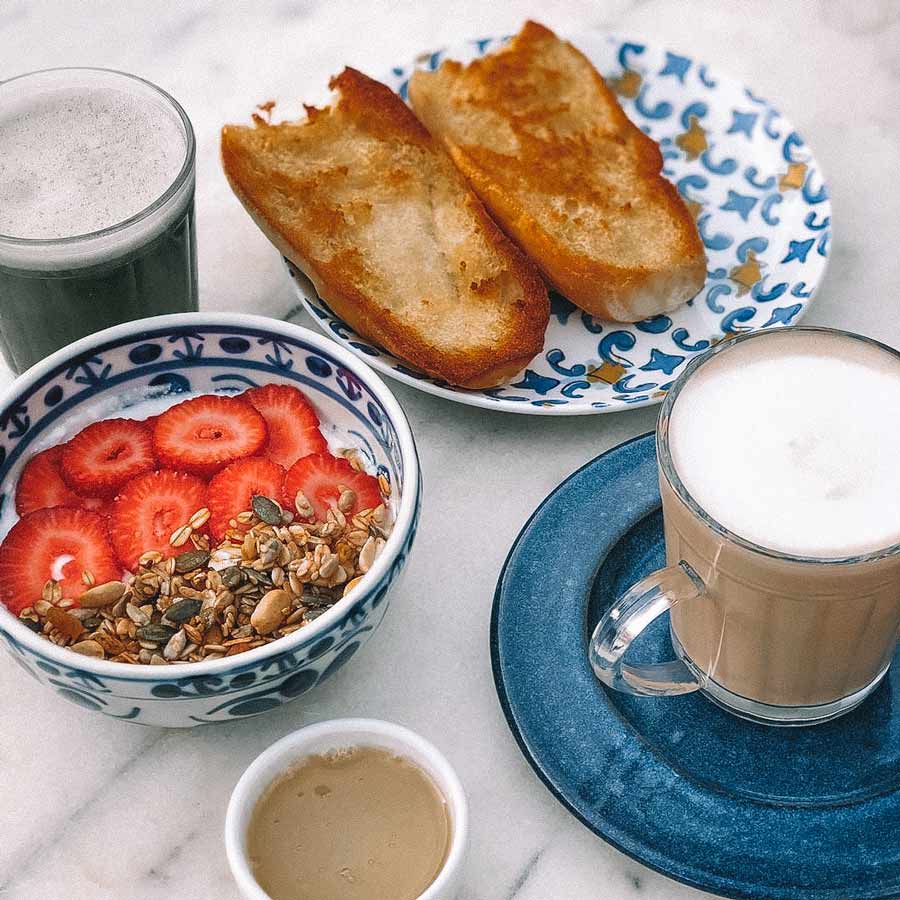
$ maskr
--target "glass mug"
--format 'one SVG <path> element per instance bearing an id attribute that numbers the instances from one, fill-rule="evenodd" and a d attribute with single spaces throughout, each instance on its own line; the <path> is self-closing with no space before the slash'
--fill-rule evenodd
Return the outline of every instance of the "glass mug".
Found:
<path id="1" fill-rule="evenodd" d="M 900 625 L 900 547 L 897 543 L 872 552 L 825 556 L 804 556 L 773 550 L 740 536 L 719 523 L 689 493 L 674 462 L 670 440 L 671 419 L 686 388 L 706 367 L 742 365 L 741 357 L 766 345 L 766 353 L 791 353 L 810 340 L 838 360 L 854 354 L 894 372 L 900 384 L 900 352 L 861 336 L 829 329 L 795 327 L 751 334 L 720 343 L 688 367 L 665 397 L 655 436 L 668 566 L 644 578 L 616 600 L 599 621 L 590 642 L 589 659 L 596 676 L 612 689 L 637 695 L 670 696 L 700 690 L 712 701 L 737 716 L 770 725 L 811 725 L 832 719 L 853 709 L 875 689 L 891 664 Z M 647 665 L 628 665 L 623 657 L 631 644 L 653 620 L 669 610 L 674 661 Z M 887 408 L 881 415 L 900 415 L 900 409 Z M 714 368 L 705 375 L 720 377 Z"/>
<path id="2" fill-rule="evenodd" d="M 32 170 L 26 177 L 16 163 L 0 168 L 0 205 L 7 213 L 0 216 L 0 351 L 17 374 L 71 341 L 112 325 L 154 315 L 198 310 L 198 294 L 194 202 L 195 180 L 195 136 L 183 107 L 162 89 L 136 76 L 112 70 L 89 68 L 60 68 L 34 72 L 0 82 L 0 133 L 10 146 L 29 159 Z M 163 155 L 175 149 L 180 161 L 150 201 L 132 191 L 134 213 L 121 220 L 110 209 L 102 227 L 95 224 L 104 201 L 91 191 L 92 181 L 101 186 L 114 169 L 124 194 L 131 185 L 154 179 Z M 91 118 L 98 106 L 117 104 L 122 133 L 109 134 L 109 124 L 92 134 Z M 76 126 L 69 137 L 45 133 L 48 108 L 63 108 Z M 38 182 L 66 203 L 64 220 L 53 222 L 59 211 L 44 209 Z M 22 225 L 45 219 L 56 225 L 54 236 L 23 236 Z M 78 174 L 52 180 L 55 167 Z M 79 167 L 66 166 L 69 157 L 81 160 Z M 141 115 L 139 120 L 128 119 L 135 110 Z"/>

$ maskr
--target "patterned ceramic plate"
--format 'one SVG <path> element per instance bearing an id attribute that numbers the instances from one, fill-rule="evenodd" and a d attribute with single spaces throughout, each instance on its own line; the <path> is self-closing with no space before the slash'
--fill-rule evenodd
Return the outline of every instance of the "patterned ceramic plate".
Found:
<path id="1" fill-rule="evenodd" d="M 552 295 L 552 311 L 543 351 L 528 368 L 503 387 L 478 391 L 461 390 L 408 369 L 402 361 L 357 335 L 326 306 L 303 276 L 290 270 L 305 307 L 324 330 L 383 373 L 432 394 L 468 404 L 530 414 L 591 414 L 656 403 L 688 360 L 728 334 L 798 323 L 823 277 L 829 253 L 831 208 L 820 167 L 792 125 L 769 103 L 735 81 L 686 56 L 597 32 L 587 32 L 571 38 L 615 88 L 629 117 L 660 144 L 665 163 L 664 174 L 677 185 L 695 217 L 708 254 L 708 280 L 698 296 L 675 312 L 630 325 L 606 322 L 585 314 L 562 296 Z M 404 97 L 412 68 L 434 69 L 447 57 L 467 61 L 500 47 L 506 38 L 479 40 L 418 57 L 413 65 L 395 67 L 386 81 Z"/>
<path id="2" fill-rule="evenodd" d="M 900 651 L 880 687 L 857 708 L 839 719 L 810 728 L 773 728 L 738 719 L 696 693 L 670 698 L 636 697 L 608 690 L 596 680 L 588 662 L 588 638 L 603 612 L 624 590 L 666 562 L 653 433 L 616 447 L 572 474 L 545 499 L 518 536 L 500 576 L 492 610 L 491 645 L 495 683 L 509 725 L 524 755 L 553 794 L 590 829 L 630 856 L 671 877 L 721 896 L 759 900 L 870 900 L 900 897 Z M 667 614 L 652 624 L 628 660 L 637 664 L 673 659 Z"/>

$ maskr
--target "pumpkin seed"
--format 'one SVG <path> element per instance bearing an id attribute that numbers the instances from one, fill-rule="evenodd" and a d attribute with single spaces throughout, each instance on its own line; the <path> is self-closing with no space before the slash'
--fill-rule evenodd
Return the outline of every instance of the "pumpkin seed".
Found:
<path id="1" fill-rule="evenodd" d="M 175 557 L 175 574 L 186 574 L 206 565 L 209 561 L 210 555 L 208 551 L 200 550 L 196 549 L 182 553 Z"/>
<path id="2" fill-rule="evenodd" d="M 271 587 L 274 586 L 268 573 L 250 568 L 246 568 L 242 571 L 250 583 L 267 587 Z"/>
<path id="3" fill-rule="evenodd" d="M 20 622 L 34 632 L 39 633 L 42 631 L 43 627 L 42 622 L 29 619 L 20 619 Z"/>
<path id="4" fill-rule="evenodd" d="M 260 520 L 270 525 L 280 525 L 282 518 L 282 511 L 280 506 L 274 501 L 262 495 L 254 495 L 251 500 L 251 504 L 253 511 Z"/>
<path id="5" fill-rule="evenodd" d="M 241 586 L 244 580 L 241 567 L 231 566 L 221 571 L 220 576 L 223 584 L 228 590 L 233 590 Z"/>
<path id="6" fill-rule="evenodd" d="M 195 599 L 181 599 L 172 604 L 165 613 L 165 618 L 174 623 L 179 624 L 189 620 L 199 613 L 202 607 L 202 601 Z"/>
<path id="7" fill-rule="evenodd" d="M 173 628 L 165 625 L 157 624 L 150 624 L 152 625 L 142 626 L 136 630 L 136 636 L 138 640 L 156 644 L 163 642 L 168 642 L 177 631 Z"/>

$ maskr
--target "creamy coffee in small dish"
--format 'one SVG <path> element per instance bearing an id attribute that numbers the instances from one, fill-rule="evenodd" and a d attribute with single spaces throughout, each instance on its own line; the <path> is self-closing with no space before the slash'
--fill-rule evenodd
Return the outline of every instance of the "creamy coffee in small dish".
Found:
<path id="1" fill-rule="evenodd" d="M 247 832 L 247 850 L 255 879 L 273 900 L 415 900 L 434 882 L 446 861 L 452 839 L 452 827 L 446 801 L 428 774 L 408 758 L 379 747 L 358 746 L 303 758 L 272 783 L 256 803 Z"/>

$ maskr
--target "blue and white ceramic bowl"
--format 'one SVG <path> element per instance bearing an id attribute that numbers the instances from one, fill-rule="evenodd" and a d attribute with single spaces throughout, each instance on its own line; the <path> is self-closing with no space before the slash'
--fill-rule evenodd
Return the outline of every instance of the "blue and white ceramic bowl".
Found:
<path id="1" fill-rule="evenodd" d="M 257 715 L 306 693 L 346 664 L 386 614 L 388 590 L 404 565 L 415 534 L 420 505 L 420 473 L 414 440 L 402 408 L 381 380 L 366 365 L 332 341 L 296 325 L 244 314 L 192 313 L 151 318 L 106 329 L 64 348 L 22 374 L 0 398 L 0 513 L 9 528 L 13 486 L 24 462 L 36 451 L 65 439 L 85 424 L 145 401 L 174 402 L 180 393 L 236 392 L 263 383 L 284 383 L 299 386 L 315 404 L 327 434 L 330 427 L 338 445 L 358 447 L 372 469 L 389 480 L 395 524 L 384 549 L 361 583 L 345 598 L 308 626 L 282 639 L 231 658 L 165 667 L 122 664 L 80 656 L 37 636 L 0 605 L 0 642 L 24 672 L 75 704 L 118 718 L 147 725 L 186 727 Z"/>
<path id="2" fill-rule="evenodd" d="M 320 299 L 309 281 L 287 266 L 303 305 L 323 330 L 381 372 L 425 392 L 470 405 L 532 415 L 577 415 L 612 412 L 659 402 L 689 361 L 727 335 L 799 323 L 825 275 L 831 240 L 831 206 L 822 170 L 811 150 L 779 108 L 737 80 L 685 54 L 652 44 L 592 30 L 566 36 L 590 59 L 617 94 L 628 117 L 659 144 L 664 162 L 663 173 L 678 189 L 696 220 L 707 255 L 707 281 L 696 297 L 672 312 L 632 324 L 609 322 L 589 315 L 560 295 L 551 291 L 551 315 L 542 352 L 506 385 L 482 390 L 463 390 L 412 370 L 403 361 L 356 333 Z M 467 62 L 499 49 L 509 37 L 485 37 L 421 55 L 390 70 L 383 80 L 406 100 L 409 78 L 415 69 L 436 70 L 446 58 Z"/>

